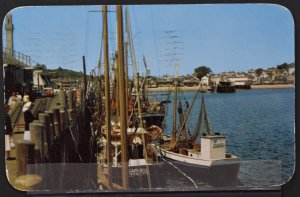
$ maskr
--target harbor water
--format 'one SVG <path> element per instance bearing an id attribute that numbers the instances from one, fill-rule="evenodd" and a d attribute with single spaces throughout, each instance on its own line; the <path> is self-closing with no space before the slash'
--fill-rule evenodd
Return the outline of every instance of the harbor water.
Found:
<path id="1" fill-rule="evenodd" d="M 211 127 L 214 132 L 218 132 L 227 137 L 227 152 L 239 156 L 241 160 L 240 171 L 238 177 L 241 183 L 237 186 L 252 187 L 265 187 L 279 185 L 283 184 L 288 181 L 294 172 L 295 152 L 295 90 L 292 88 L 288 89 L 254 89 L 225 94 L 215 93 L 204 93 L 205 102 Z M 192 133 L 196 124 L 200 110 L 201 96 L 200 92 L 192 108 L 190 118 L 187 123 L 190 133 Z M 171 93 L 169 98 L 172 102 L 166 105 L 167 113 L 165 123 L 165 132 L 170 135 L 173 125 L 173 93 Z M 196 92 L 180 92 L 177 97 L 182 103 L 184 111 L 186 110 L 186 101 L 191 105 L 194 96 Z M 170 188 L 176 188 L 187 189 L 191 187 L 191 183 L 183 177 L 182 180 L 170 181 Z M 197 188 L 210 188 L 210 184 L 201 183 L 197 183 Z M 166 99 L 166 95 L 157 94 L 155 97 L 162 99 Z M 200 132 L 204 133 L 204 127 Z"/>

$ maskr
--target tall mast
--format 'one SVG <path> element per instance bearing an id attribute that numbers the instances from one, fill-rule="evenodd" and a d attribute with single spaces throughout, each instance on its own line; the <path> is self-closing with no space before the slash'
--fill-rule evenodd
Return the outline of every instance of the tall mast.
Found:
<path id="1" fill-rule="evenodd" d="M 143 127 L 142 117 L 141 116 L 141 105 L 139 91 L 140 91 L 139 86 L 139 82 L 138 69 L 137 62 L 135 57 L 135 53 L 133 43 L 131 28 L 130 18 L 129 14 L 128 7 L 126 7 L 126 27 L 128 38 L 128 39 L 130 46 L 131 57 L 134 67 L 134 74 L 135 82 L 136 86 L 135 86 L 137 94 L 138 113 L 138 114 L 140 125 L 138 126 Z"/>
<path id="2" fill-rule="evenodd" d="M 85 109 L 86 105 L 85 107 L 86 102 L 87 86 L 87 80 L 86 71 L 85 56 L 82 56 L 83 64 L 83 89 L 82 93 L 81 98 L 83 102 L 81 104 L 83 110 L 81 111 L 85 112 L 86 108 Z M 83 113 L 83 117 L 85 118 L 85 113 Z"/>
<path id="3" fill-rule="evenodd" d="M 86 96 L 87 90 L 87 86 L 86 71 L 85 56 L 82 56 L 83 64 L 83 72 L 84 70 L 83 76 L 84 90 L 84 94 L 83 94 L 85 98 Z"/>
<path id="4" fill-rule="evenodd" d="M 103 4 L 103 35 L 104 39 L 103 43 L 104 47 L 104 64 L 105 84 L 105 110 L 106 114 L 105 118 L 106 130 L 106 143 L 107 143 L 106 147 L 107 147 L 106 153 L 108 172 L 108 190 L 112 189 L 112 168 L 111 163 L 112 165 L 111 148 L 111 123 L 110 116 L 111 118 L 110 101 L 110 92 L 109 71 L 109 64 L 108 43 L 108 35 L 107 14 L 107 6 Z"/>
<path id="5" fill-rule="evenodd" d="M 176 114 L 177 108 L 177 94 L 178 90 L 177 87 L 178 83 L 177 85 L 178 81 L 178 61 L 177 59 L 176 66 L 176 70 L 175 85 L 174 99 L 173 118 L 173 140 L 176 140 L 177 128 L 176 129 L 177 117 L 177 112 Z"/>
<path id="6" fill-rule="evenodd" d="M 118 56 L 118 52 L 116 52 L 115 57 L 116 64 L 115 65 L 115 72 L 116 74 L 115 87 L 116 85 L 115 89 L 116 87 L 115 99 L 116 115 L 116 121 L 119 121 L 118 118 L 120 114 L 119 107 L 120 109 L 119 105 L 120 107 L 119 103 L 120 105 L 119 98 L 119 73 L 118 69 L 119 65 Z"/>
<path id="7" fill-rule="evenodd" d="M 129 97 L 128 93 L 129 95 L 128 90 L 128 43 L 126 40 L 125 45 L 125 67 L 126 69 L 125 74 L 126 78 L 125 81 L 126 79 L 125 88 L 125 99 L 127 103 L 128 101 L 128 95 Z M 126 108 L 126 114 L 128 114 L 128 108 Z M 128 125 L 129 121 L 127 118 L 127 123 Z"/>
<path id="8" fill-rule="evenodd" d="M 123 19 L 122 8 L 121 4 L 116 6 L 117 12 L 117 33 L 118 55 L 118 65 L 119 77 L 118 75 L 119 81 L 119 87 L 120 109 L 120 115 L 121 137 L 121 154 L 122 176 L 122 184 L 125 189 L 127 189 L 129 185 L 128 180 L 128 156 L 127 151 L 128 153 L 127 147 L 128 149 L 127 142 L 127 115 L 129 114 L 126 114 L 127 103 L 125 100 L 125 92 L 124 61 L 123 40 Z"/>

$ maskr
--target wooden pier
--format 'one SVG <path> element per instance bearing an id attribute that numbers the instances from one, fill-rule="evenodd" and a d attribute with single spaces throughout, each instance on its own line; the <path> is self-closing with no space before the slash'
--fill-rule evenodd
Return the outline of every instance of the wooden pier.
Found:
<path id="1" fill-rule="evenodd" d="M 82 112 L 79 108 L 81 100 L 76 103 L 74 92 L 67 92 L 60 91 L 57 95 L 52 98 L 46 98 L 36 99 L 30 112 L 34 115 L 35 119 L 30 125 L 30 130 L 31 140 L 24 140 L 24 118 L 22 110 L 23 103 L 17 103 L 10 113 L 13 126 L 13 140 L 15 145 L 11 151 L 11 157 L 16 158 L 13 160 L 6 160 L 6 171 L 8 180 L 13 187 L 19 190 L 26 191 L 60 191 L 64 192 L 74 190 L 98 190 L 97 169 L 97 163 L 88 162 L 87 160 L 92 161 L 89 157 L 83 154 L 89 150 L 88 141 L 90 139 L 86 133 L 91 131 L 84 128 L 80 122 L 82 122 Z M 81 151 L 78 150 L 81 144 Z"/>

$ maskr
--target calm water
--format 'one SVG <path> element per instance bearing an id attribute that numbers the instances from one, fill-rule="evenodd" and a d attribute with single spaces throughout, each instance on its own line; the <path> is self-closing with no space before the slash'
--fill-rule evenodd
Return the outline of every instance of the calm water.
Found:
<path id="1" fill-rule="evenodd" d="M 295 104 L 294 89 L 275 89 L 267 90 L 255 90 L 239 91 L 235 93 L 229 94 L 208 93 L 204 94 L 208 114 L 212 130 L 215 132 L 219 132 L 227 137 L 227 152 L 231 153 L 240 157 L 242 161 L 240 169 L 239 178 L 242 186 L 269 186 L 282 184 L 289 180 L 292 175 L 294 170 L 295 142 L 294 130 L 295 118 Z M 199 94 L 192 109 L 190 119 L 188 123 L 189 130 L 193 132 L 200 110 L 201 95 Z M 167 105 L 168 114 L 166 118 L 165 127 L 166 131 L 171 131 L 173 123 L 173 103 Z M 195 92 L 185 92 L 178 95 L 182 103 L 185 110 L 185 100 L 191 105 Z M 173 100 L 173 94 L 171 94 L 169 99 Z M 156 96 L 165 98 L 167 96 Z M 176 187 L 176 183 L 171 184 Z"/>

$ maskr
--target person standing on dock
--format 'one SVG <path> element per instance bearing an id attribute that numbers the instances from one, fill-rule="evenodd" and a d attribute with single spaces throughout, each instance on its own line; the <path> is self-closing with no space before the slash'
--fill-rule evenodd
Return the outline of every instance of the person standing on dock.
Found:
<path id="1" fill-rule="evenodd" d="M 11 160 L 14 158 L 10 157 L 10 154 L 11 146 L 10 142 L 10 138 L 12 135 L 13 130 L 12 127 L 10 118 L 8 114 L 9 109 L 10 109 L 9 105 L 5 105 L 5 151 L 6 155 L 5 156 L 6 160 Z"/>
<path id="2" fill-rule="evenodd" d="M 16 94 L 16 100 L 17 102 L 21 102 L 22 101 L 22 97 L 19 93 L 18 91 Z"/>
<path id="3" fill-rule="evenodd" d="M 24 114 L 25 127 L 24 136 L 24 140 L 30 140 L 30 136 L 29 125 L 32 121 L 33 123 L 34 118 L 30 110 L 31 109 L 33 105 L 32 102 L 29 101 L 25 103 L 22 109 L 22 111 Z"/>
<path id="4" fill-rule="evenodd" d="M 26 103 L 30 101 L 29 98 L 29 96 L 26 92 L 23 97 L 24 104 L 25 103 Z"/>
<path id="5" fill-rule="evenodd" d="M 16 103 L 16 96 L 14 91 L 8 101 L 8 105 L 10 109 L 13 109 Z"/>
<path id="6" fill-rule="evenodd" d="M 9 99 L 7 104 L 10 106 L 12 105 L 13 101 L 16 97 L 15 96 L 15 92 L 12 92 L 12 94 Z"/>

